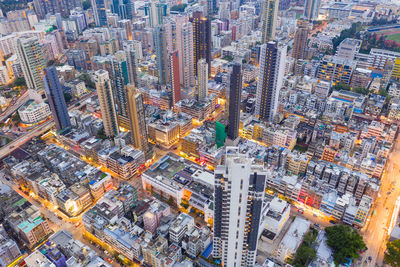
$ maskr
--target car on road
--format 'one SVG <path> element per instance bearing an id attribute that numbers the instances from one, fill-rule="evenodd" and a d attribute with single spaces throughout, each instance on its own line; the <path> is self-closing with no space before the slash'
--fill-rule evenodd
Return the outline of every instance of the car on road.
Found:
<path id="1" fill-rule="evenodd" d="M 304 214 L 304 210 L 302 209 L 298 209 L 297 211 L 302 214 Z"/>
<path id="2" fill-rule="evenodd" d="M 318 218 L 318 215 L 317 214 L 313 214 L 313 218 L 314 217 Z"/>
<path id="3" fill-rule="evenodd" d="M 112 264 L 113 262 L 113 260 L 109 257 L 108 256 L 105 260 L 109 263 Z"/>
<path id="4" fill-rule="evenodd" d="M 76 223 L 74 227 L 77 228 L 81 225 L 81 222 L 77 222 L 79 223 Z"/>
<path id="5" fill-rule="evenodd" d="M 368 261 L 372 261 L 372 257 L 370 255 L 368 258 Z"/>
<path id="6" fill-rule="evenodd" d="M 336 221 L 332 220 L 329 220 L 329 223 L 334 224 L 336 224 Z"/>

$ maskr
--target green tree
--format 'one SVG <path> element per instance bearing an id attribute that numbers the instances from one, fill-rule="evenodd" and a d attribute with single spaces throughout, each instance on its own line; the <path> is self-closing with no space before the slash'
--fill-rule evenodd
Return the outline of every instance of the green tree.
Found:
<path id="1" fill-rule="evenodd" d="M 187 7 L 187 4 L 180 4 L 178 5 L 172 6 L 170 9 L 170 11 L 183 12 L 184 12 L 186 7 Z"/>
<path id="2" fill-rule="evenodd" d="M 14 87 L 19 86 L 24 87 L 22 86 L 26 86 L 26 82 L 24 77 L 19 77 L 15 79 L 13 85 Z"/>
<path id="3" fill-rule="evenodd" d="M 64 93 L 64 98 L 67 104 L 68 103 L 69 103 L 73 97 L 72 96 L 70 93 Z"/>
<path id="4" fill-rule="evenodd" d="M 328 227 L 325 229 L 327 236 L 327 245 L 332 248 L 333 252 L 334 261 L 337 265 L 345 263 L 350 259 L 352 260 L 358 258 L 359 258 L 359 251 L 367 248 L 363 240 L 361 235 L 355 230 L 349 226 L 345 225 L 335 225 L 337 226 Z"/>
<path id="5" fill-rule="evenodd" d="M 335 52 L 337 48 L 342 41 L 347 38 L 356 38 L 358 34 L 362 29 L 362 25 L 361 22 L 356 22 L 358 23 L 353 23 L 351 27 L 348 29 L 343 30 L 338 37 L 333 38 L 332 41 L 334 49 Z"/>
<path id="6" fill-rule="evenodd" d="M 386 263 L 390 264 L 392 266 L 400 266 L 400 240 L 394 240 L 396 241 L 388 242 L 387 245 L 387 250 L 386 250 L 384 258 Z"/>
<path id="7" fill-rule="evenodd" d="M 292 264 L 293 266 L 298 267 L 303 267 L 308 266 L 308 265 L 313 258 L 315 258 L 316 254 L 316 253 L 315 249 L 307 246 L 302 246 L 297 250 L 295 258 Z"/>
<path id="8" fill-rule="evenodd" d="M 350 91 L 351 89 L 351 87 L 349 85 L 342 82 L 340 82 L 336 84 L 332 87 L 333 92 L 334 91 L 338 91 L 343 90 Z"/>
<path id="9" fill-rule="evenodd" d="M 388 93 L 386 89 L 385 88 L 381 88 L 379 91 L 379 95 L 387 97 L 388 95 Z"/>
<path id="10" fill-rule="evenodd" d="M 230 62 L 231 60 L 232 62 L 234 58 L 232 57 L 234 56 L 229 55 L 225 55 L 222 59 L 226 60 Z"/>
<path id="11" fill-rule="evenodd" d="M 105 134 L 104 128 L 100 129 L 97 133 L 97 137 L 103 140 L 107 139 L 107 136 Z"/>
<path id="12" fill-rule="evenodd" d="M 20 117 L 18 112 L 17 111 L 13 117 L 12 116 L 12 121 L 15 123 L 19 123 L 20 121 Z"/>
<path id="13" fill-rule="evenodd" d="M 82 6 L 84 10 L 86 10 L 90 8 L 91 6 L 91 4 L 89 0 L 85 0 L 82 2 Z"/>
<path id="14" fill-rule="evenodd" d="M 47 63 L 47 65 L 48 67 L 54 65 L 55 64 L 55 60 L 49 60 Z"/>
<path id="15" fill-rule="evenodd" d="M 369 94 L 369 90 L 367 88 L 363 87 L 356 87 L 352 89 L 352 91 L 360 94 L 367 95 Z"/>
<path id="16" fill-rule="evenodd" d="M 295 257 L 292 263 L 291 264 L 296 267 L 303 267 L 308 266 L 309 263 L 314 259 L 316 255 L 316 251 L 314 247 L 314 243 L 318 234 L 318 231 L 313 228 L 311 228 L 309 232 L 306 233 L 301 244 L 297 250 L 296 253 Z"/>
<path id="17" fill-rule="evenodd" d="M 86 72 L 85 72 L 83 73 L 79 76 L 80 81 L 81 80 L 84 81 L 87 88 L 95 88 L 95 84 L 91 79 L 90 75 Z"/>

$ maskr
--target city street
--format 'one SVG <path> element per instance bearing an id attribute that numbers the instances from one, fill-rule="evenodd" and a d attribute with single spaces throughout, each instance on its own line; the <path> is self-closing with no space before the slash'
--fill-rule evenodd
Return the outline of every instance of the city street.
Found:
<path id="1" fill-rule="evenodd" d="M 78 240 L 88 246 L 92 249 L 96 251 L 96 253 L 104 259 L 110 256 L 105 254 L 103 249 L 95 244 L 84 238 L 84 227 L 82 223 L 81 218 L 83 213 L 75 218 L 71 219 L 64 214 L 53 206 L 46 205 L 37 200 L 37 199 L 30 196 L 21 191 L 17 186 L 10 181 L 5 179 L 4 169 L 0 173 L 0 182 L 9 186 L 16 192 L 30 202 L 30 203 L 38 208 L 42 214 L 44 216 L 48 219 L 50 228 L 55 232 L 61 231 L 62 230 L 70 232 L 75 240 Z M 111 265 L 116 266 L 121 266 L 115 262 Z"/>
<path id="2" fill-rule="evenodd" d="M 356 266 L 375 266 L 375 264 L 382 266 L 384 254 L 386 247 L 386 243 L 388 239 L 388 229 L 390 230 L 391 221 L 397 198 L 400 196 L 400 182 L 397 181 L 400 174 L 400 138 L 397 138 L 395 145 L 392 152 L 389 157 L 381 182 L 382 182 L 379 194 L 372 208 L 372 214 L 369 222 L 362 230 L 363 237 L 368 249 Z M 368 256 L 372 256 L 372 261 L 368 261 Z"/>

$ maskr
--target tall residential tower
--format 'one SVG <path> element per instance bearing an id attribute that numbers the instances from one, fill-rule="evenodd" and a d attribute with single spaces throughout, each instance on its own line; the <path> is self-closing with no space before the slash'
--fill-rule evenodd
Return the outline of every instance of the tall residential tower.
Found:
<path id="1" fill-rule="evenodd" d="M 99 27 L 107 26 L 107 20 L 106 11 L 105 0 L 91 0 L 91 6 L 93 11 L 93 15 L 95 23 L 96 26 Z"/>
<path id="2" fill-rule="evenodd" d="M 110 79 L 109 74 L 106 70 L 101 69 L 94 72 L 94 79 L 98 96 L 101 111 L 105 134 L 110 137 L 117 135 L 119 133 L 119 129 L 118 125 L 117 116 L 114 99 L 113 92 Z"/>
<path id="3" fill-rule="evenodd" d="M 46 64 L 43 54 L 43 51 L 36 37 L 21 37 L 16 40 L 15 47 L 16 54 L 20 63 L 26 82 L 28 89 L 33 90 L 39 93 L 44 98 L 43 68 L 45 68 Z"/>
<path id="4" fill-rule="evenodd" d="M 180 78 L 179 54 L 179 53 L 178 49 L 170 54 L 170 67 L 171 71 L 170 75 L 171 77 L 172 91 L 172 105 L 174 105 L 181 100 Z"/>
<path id="5" fill-rule="evenodd" d="M 176 45 L 179 52 L 180 81 L 181 85 L 185 88 L 189 88 L 193 86 L 195 82 L 194 75 L 195 75 L 194 68 L 194 61 L 193 28 L 192 23 L 188 21 L 186 17 L 182 16 L 176 16 Z"/>
<path id="6" fill-rule="evenodd" d="M 245 154 L 240 154 L 238 147 L 226 147 L 225 166 L 218 166 L 215 170 L 215 185 L 214 232 L 214 240 L 213 257 L 221 260 L 222 266 L 232 267 L 237 266 L 254 266 L 255 264 L 262 206 L 264 198 L 266 176 L 265 169 L 260 165 L 252 165 L 252 159 Z"/>
<path id="7" fill-rule="evenodd" d="M 197 66 L 199 59 L 205 58 L 208 65 L 208 73 L 211 74 L 211 22 L 209 18 L 204 17 L 202 12 L 198 11 L 195 11 L 190 19 L 193 27 L 193 36 L 194 58 L 194 71 L 197 76 L 198 72 Z"/>
<path id="8" fill-rule="evenodd" d="M 260 56 L 259 71 L 256 95 L 256 116 L 261 120 L 269 122 L 272 122 L 277 112 L 279 95 L 282 84 L 285 68 L 285 60 L 287 47 L 285 46 L 280 47 L 277 42 L 271 41 L 261 46 Z"/>
<path id="9" fill-rule="evenodd" d="M 297 60 L 298 59 L 304 59 L 306 56 L 306 50 L 308 41 L 309 27 L 309 23 L 308 21 L 303 19 L 299 19 L 297 22 L 297 27 L 294 39 L 293 47 L 292 52 L 292 57 Z"/>
<path id="10" fill-rule="evenodd" d="M 232 70 L 230 75 L 229 94 L 229 103 L 228 112 L 229 110 L 228 119 L 228 126 L 227 137 L 231 140 L 236 140 L 239 135 L 240 110 L 241 101 L 242 85 L 242 81 L 241 64 L 236 63 L 232 66 Z"/>
<path id="11" fill-rule="evenodd" d="M 114 54 L 112 61 L 113 83 L 113 90 L 114 98 L 116 106 L 119 126 L 125 129 L 129 129 L 130 125 L 128 115 L 127 96 L 126 87 L 130 82 L 129 77 L 128 66 L 126 57 L 126 53 L 123 51 L 119 51 Z"/>
<path id="12" fill-rule="evenodd" d="M 267 42 L 275 39 L 276 25 L 277 15 L 279 3 L 279 0 L 264 0 L 263 5 L 263 11 L 262 16 L 263 20 L 262 29 L 262 40 L 264 43 L 268 43 Z"/>
<path id="13" fill-rule="evenodd" d="M 208 95 L 208 65 L 205 59 L 203 58 L 198 61 L 198 99 L 200 100 L 204 100 Z"/>
<path id="14" fill-rule="evenodd" d="M 159 83 L 164 84 L 168 83 L 169 79 L 168 80 L 169 74 L 167 70 L 167 52 L 166 48 L 165 31 L 163 27 L 162 26 L 158 26 L 153 29 L 153 39 L 155 48 L 156 56 L 156 62 L 158 74 Z"/>
<path id="15" fill-rule="evenodd" d="M 44 69 L 44 83 L 47 97 L 49 102 L 50 110 L 52 111 L 52 115 L 56 126 L 57 131 L 68 130 L 71 126 L 70 120 L 62 86 L 60 83 L 57 71 L 55 67 L 49 67 Z"/>
<path id="16" fill-rule="evenodd" d="M 314 20 L 318 18 L 319 9 L 320 5 L 320 0 L 307 0 L 305 1 L 304 14 L 305 18 L 309 20 Z"/>
<path id="17" fill-rule="evenodd" d="M 145 113 L 143 105 L 143 98 L 141 94 L 137 91 L 133 85 L 127 85 L 128 99 L 128 104 L 131 133 L 131 141 L 133 146 L 143 151 L 147 158 L 151 158 L 150 147 L 148 143 L 148 137 L 145 118 Z"/>

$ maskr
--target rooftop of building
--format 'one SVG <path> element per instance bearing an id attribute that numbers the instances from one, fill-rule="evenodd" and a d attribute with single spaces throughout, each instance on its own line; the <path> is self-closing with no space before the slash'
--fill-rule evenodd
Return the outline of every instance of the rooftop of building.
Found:
<path id="1" fill-rule="evenodd" d="M 170 226 L 169 230 L 170 232 L 179 233 L 184 227 L 192 225 L 191 226 L 195 225 L 194 224 L 194 218 L 189 215 L 185 213 L 180 213 L 178 216 Z"/>

